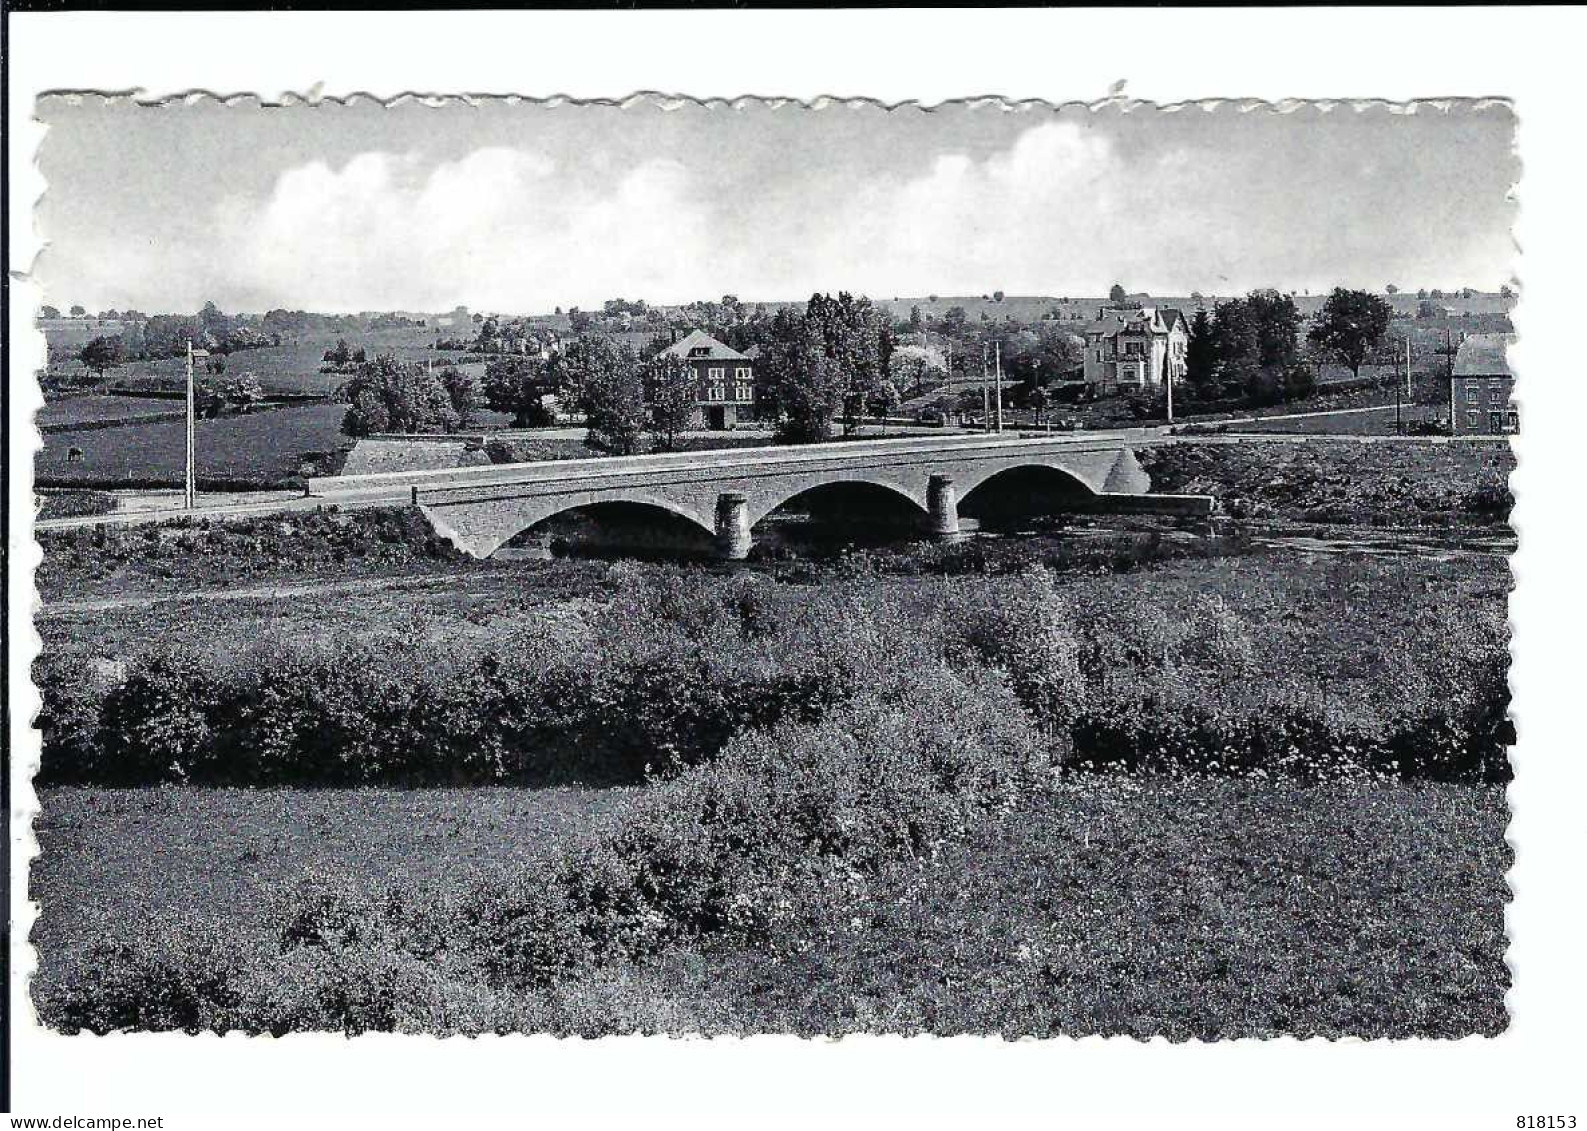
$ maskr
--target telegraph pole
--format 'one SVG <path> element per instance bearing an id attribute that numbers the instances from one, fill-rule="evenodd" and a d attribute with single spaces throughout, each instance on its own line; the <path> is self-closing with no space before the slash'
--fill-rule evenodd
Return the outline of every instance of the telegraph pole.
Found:
<path id="1" fill-rule="evenodd" d="M 185 429 L 185 479 L 184 504 L 186 509 L 192 509 L 195 505 L 196 484 L 195 469 L 195 398 L 194 375 L 194 353 L 190 338 L 186 344 L 186 406 Z"/>
<path id="2" fill-rule="evenodd" d="M 1163 368 L 1167 399 L 1166 419 L 1168 424 L 1172 426 L 1174 419 L 1173 388 L 1173 381 L 1174 375 L 1172 363 L 1165 354 Z"/>
<path id="3" fill-rule="evenodd" d="M 991 431 L 991 408 L 989 396 L 988 380 L 987 352 L 983 341 L 982 352 L 982 381 L 981 385 L 983 397 L 983 431 Z"/>
<path id="4" fill-rule="evenodd" d="M 1001 387 L 1002 383 L 1000 354 L 1001 341 L 994 343 L 995 347 L 996 366 L 995 370 L 996 390 L 996 432 L 1003 433 L 1002 391 Z"/>

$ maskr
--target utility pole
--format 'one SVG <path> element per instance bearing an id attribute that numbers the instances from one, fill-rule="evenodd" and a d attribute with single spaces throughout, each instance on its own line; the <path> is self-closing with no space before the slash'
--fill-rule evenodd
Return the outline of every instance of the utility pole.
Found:
<path id="1" fill-rule="evenodd" d="M 195 398 L 194 375 L 194 352 L 190 338 L 186 344 L 186 406 L 185 429 L 185 479 L 184 504 L 186 509 L 192 509 L 195 505 Z"/>
<path id="2" fill-rule="evenodd" d="M 995 401 L 996 411 L 996 432 L 1003 433 L 1002 382 L 1000 352 L 1001 342 L 997 341 L 994 345 L 996 361 L 995 375 L 996 385 Z"/>
<path id="3" fill-rule="evenodd" d="M 991 409 L 989 396 L 987 354 L 985 343 L 983 341 L 982 350 L 982 380 L 981 385 L 983 397 L 983 431 L 991 431 Z"/>
<path id="4" fill-rule="evenodd" d="M 1408 330 L 1405 341 L 1405 395 L 1408 400 L 1412 397 L 1411 358 L 1411 341 L 1410 334 Z"/>

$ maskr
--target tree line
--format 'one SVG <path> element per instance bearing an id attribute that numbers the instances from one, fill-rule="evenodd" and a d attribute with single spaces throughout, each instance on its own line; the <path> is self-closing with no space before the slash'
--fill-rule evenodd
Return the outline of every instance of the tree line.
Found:
<path id="1" fill-rule="evenodd" d="M 1300 353 L 1302 339 L 1322 355 L 1337 357 L 1359 379 L 1361 368 L 1383 344 L 1395 312 L 1384 298 L 1369 292 L 1335 288 L 1311 323 L 1306 324 L 1292 296 L 1270 289 L 1255 290 L 1245 296 L 1217 302 L 1211 312 L 1199 309 L 1190 322 L 1185 362 L 1185 382 L 1190 400 L 1208 403 L 1231 402 L 1262 406 L 1308 397 L 1314 391 L 1315 375 Z"/>
<path id="2" fill-rule="evenodd" d="M 354 375 L 340 392 L 349 407 L 342 429 L 354 437 L 379 432 L 455 432 L 473 425 L 482 407 L 511 415 L 515 427 L 551 424 L 550 398 L 575 406 L 584 416 L 589 446 L 616 455 L 634 454 L 648 432 L 658 449 L 673 449 L 695 416 L 698 393 L 696 374 L 686 360 L 665 354 L 666 337 L 658 336 L 643 353 L 609 335 L 585 334 L 546 352 L 492 356 L 479 383 L 455 365 L 434 369 L 382 355 L 355 365 Z M 724 333 L 740 347 L 760 346 L 756 382 L 760 415 L 775 421 L 781 439 L 793 443 L 829 439 L 835 424 L 850 434 L 869 416 L 880 416 L 899 399 L 889 371 L 895 341 L 889 320 L 866 298 L 842 293 L 813 295 L 803 310 L 783 308 L 770 317 L 744 318 Z"/>

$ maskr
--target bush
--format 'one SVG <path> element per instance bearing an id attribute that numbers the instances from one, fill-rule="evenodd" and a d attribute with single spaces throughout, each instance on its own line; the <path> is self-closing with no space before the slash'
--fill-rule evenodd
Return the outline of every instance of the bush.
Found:
<path id="1" fill-rule="evenodd" d="M 115 512 L 120 506 L 115 496 L 103 492 L 82 490 L 84 491 L 51 491 L 38 496 L 36 518 L 40 520 L 104 515 Z"/>

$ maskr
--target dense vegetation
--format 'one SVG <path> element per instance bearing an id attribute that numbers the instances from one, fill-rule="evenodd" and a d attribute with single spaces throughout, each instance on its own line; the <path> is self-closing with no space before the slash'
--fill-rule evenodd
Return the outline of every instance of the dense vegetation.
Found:
<path id="1" fill-rule="evenodd" d="M 1250 439 L 1240 443 L 1193 443 L 1143 449 L 1138 456 L 1156 491 L 1212 494 L 1227 512 L 1239 517 L 1284 519 L 1311 522 L 1396 526 L 1506 523 L 1512 503 L 1507 480 L 1516 460 L 1508 444 L 1364 442 L 1347 440 L 1298 442 Z"/>
<path id="2" fill-rule="evenodd" d="M 115 496 L 95 491 L 69 491 L 51 491 L 37 496 L 36 517 L 40 519 L 65 518 L 104 515 L 114 512 L 119 505 Z"/>
<path id="3" fill-rule="evenodd" d="M 605 600 L 584 606 L 575 621 L 507 610 L 462 634 L 444 620 L 324 639 L 265 622 L 239 639 L 228 631 L 184 632 L 118 659 L 113 675 L 88 680 L 81 650 L 47 651 L 34 672 L 44 698 L 45 779 L 118 783 L 312 784 L 632 781 L 709 761 L 741 734 L 791 718 L 815 722 L 894 675 L 903 687 L 937 670 L 964 688 L 997 688 L 1015 696 L 1056 764 L 1077 769 L 1501 780 L 1506 776 L 1504 577 L 1455 573 L 1468 595 L 1455 602 L 1400 566 L 1342 562 L 1301 574 L 1260 557 L 1180 566 L 1196 585 L 1170 606 L 1159 576 L 1056 576 L 1041 568 L 1000 578 L 924 578 L 885 584 L 832 570 L 816 592 L 764 577 L 617 564 L 605 572 Z"/>

